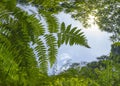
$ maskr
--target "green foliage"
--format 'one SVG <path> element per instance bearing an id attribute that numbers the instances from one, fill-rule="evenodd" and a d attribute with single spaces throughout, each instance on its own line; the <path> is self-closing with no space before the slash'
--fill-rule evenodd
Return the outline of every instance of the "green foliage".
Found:
<path id="1" fill-rule="evenodd" d="M 82 67 L 80 71 L 79 72 L 79 76 L 85 77 L 86 78 L 90 78 L 93 82 L 95 81 L 98 85 L 103 86 L 109 86 L 107 85 L 112 86 L 118 86 L 120 85 L 118 81 L 120 80 L 119 74 L 120 68 L 119 68 L 120 66 L 117 59 L 118 58 L 117 56 L 112 54 L 112 57 L 111 55 L 109 56 L 102 56 L 98 58 L 99 60 L 95 62 L 88 63 L 86 66 Z"/>
<path id="2" fill-rule="evenodd" d="M 41 16 L 42 14 L 45 19 L 48 25 L 48 30 L 50 33 L 54 33 L 58 32 L 58 22 L 56 18 L 53 14 L 47 12 L 47 13 L 43 11 L 40 10 Z"/>
<path id="3" fill-rule="evenodd" d="M 110 55 L 112 60 L 116 63 L 119 63 L 120 61 L 120 52 L 119 54 L 120 50 L 120 42 L 115 42 L 117 43 L 112 44 L 111 49 L 111 55 Z"/>
<path id="4" fill-rule="evenodd" d="M 86 39 L 81 32 L 70 28 L 70 26 L 67 26 L 67 30 L 65 27 L 65 31 L 61 32 L 61 28 L 59 28 L 59 23 L 57 19 L 54 14 L 58 12 L 57 8 L 60 8 L 59 2 L 64 0 L 49 1 L 51 0 L 24 0 L 11 0 L 13 1 L 7 0 L 2 0 L 0 3 L 0 85 L 3 86 L 35 86 L 42 85 L 42 86 L 46 85 L 50 86 L 50 80 L 51 78 L 47 76 L 48 68 L 50 62 L 50 64 L 51 68 L 54 63 L 56 59 L 58 47 L 59 44 L 57 43 L 59 39 L 56 35 L 62 33 L 62 41 L 66 42 L 72 45 L 74 44 L 78 44 L 84 46 L 87 44 Z M 41 17 L 45 20 L 47 28 L 43 27 L 43 23 L 41 20 L 37 19 L 35 13 L 31 14 L 31 15 L 22 9 L 17 6 L 18 4 L 22 6 L 29 5 L 31 5 L 37 8 L 38 8 L 40 17 Z M 69 39 L 64 39 L 63 36 L 64 34 L 68 34 L 70 41 L 66 41 Z M 80 39 L 79 41 L 75 41 L 74 39 Z M 42 79 L 43 81 L 45 79 L 46 81 L 42 83 Z M 70 29 L 72 30 L 68 30 L 68 28 Z M 76 32 L 76 36 L 74 32 Z M 48 78 L 48 82 L 47 84 L 47 80 Z M 63 44 L 62 42 L 60 45 Z M 78 36 L 78 38 L 75 37 Z"/>
<path id="5" fill-rule="evenodd" d="M 67 44 L 69 43 L 69 45 L 78 44 L 76 45 L 81 45 L 85 46 L 89 48 L 88 44 L 87 44 L 84 34 L 83 36 L 83 31 L 82 33 L 80 29 L 77 29 L 77 27 L 75 27 L 71 29 L 71 25 L 68 25 L 67 28 L 63 22 L 61 25 L 61 29 L 59 34 L 58 32 L 58 45 L 60 48 L 60 45 L 64 43 Z"/>
<path id="6" fill-rule="evenodd" d="M 47 73 L 48 65 L 47 67 L 47 62 L 46 49 L 43 42 L 39 39 L 40 40 L 35 41 L 37 42 L 37 46 L 35 47 L 35 51 L 39 52 L 38 53 L 37 56 L 39 56 L 39 62 L 41 67 L 40 68 L 40 72 L 45 73 Z"/>
<path id="7" fill-rule="evenodd" d="M 96 83 L 91 81 L 90 79 L 78 78 L 73 77 L 69 78 L 62 76 L 51 76 L 51 78 L 48 78 L 48 76 L 45 82 L 43 81 L 44 82 L 40 83 L 40 85 L 45 86 L 100 86 Z M 47 82 L 47 80 L 48 80 L 48 81 Z"/>
<path id="8" fill-rule="evenodd" d="M 57 47 L 56 49 L 57 45 L 57 42 L 55 37 L 51 34 L 49 35 L 45 35 L 46 42 L 48 46 L 48 52 L 49 50 L 48 55 L 48 57 L 50 61 L 51 65 L 51 68 L 54 63 L 56 59 L 57 51 Z"/>

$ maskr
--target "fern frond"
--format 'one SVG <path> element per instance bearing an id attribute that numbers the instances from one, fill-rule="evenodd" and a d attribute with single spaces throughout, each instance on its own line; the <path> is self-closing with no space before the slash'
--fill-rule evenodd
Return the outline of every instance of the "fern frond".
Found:
<path id="1" fill-rule="evenodd" d="M 51 68 L 54 63 L 56 59 L 57 53 L 57 42 L 55 36 L 52 35 L 54 34 L 49 34 L 51 35 L 45 35 L 46 42 L 48 49 L 48 55 Z"/>
<path id="2" fill-rule="evenodd" d="M 7 53 L 8 52 L 13 51 L 11 52 L 12 58 L 11 57 L 9 54 L 9 53 L 8 54 L 9 56 L 5 55 L 4 55 L 5 57 L 3 58 L 7 58 L 7 60 L 11 59 L 10 62 L 12 62 L 8 64 L 10 65 L 8 69 L 7 68 L 7 73 L 6 77 L 11 74 L 12 76 L 12 72 L 13 74 L 15 70 L 13 69 L 18 69 L 13 67 L 14 63 L 18 66 L 18 68 L 21 72 L 25 71 L 23 72 L 27 72 L 25 73 L 28 74 L 32 71 L 28 71 L 33 69 L 35 69 L 31 67 L 36 67 L 37 65 L 36 59 L 34 54 L 33 56 L 33 51 L 31 51 L 31 49 L 28 43 L 31 41 L 29 36 L 28 31 L 26 28 L 26 25 L 23 24 L 25 23 L 16 21 L 14 19 L 10 18 L 4 22 L 1 23 L 3 23 L 0 29 L 0 36 L 1 40 L 0 42 L 6 49 L 5 48 L 6 52 L 7 50 L 6 55 Z M 1 50 L 0 52 L 2 52 Z M 28 75 L 27 77 L 29 77 Z"/>
<path id="3" fill-rule="evenodd" d="M 10 0 L 1 0 L 0 3 L 0 7 L 1 7 L 8 10 L 13 11 L 15 9 L 17 2 L 16 0 L 8 1 Z"/>
<path id="4" fill-rule="evenodd" d="M 48 31 L 50 33 L 54 33 L 58 32 L 58 28 L 59 24 L 58 26 L 58 20 L 57 19 L 53 14 L 45 12 L 46 11 L 40 11 L 40 12 L 45 19 L 47 23 Z"/>
<path id="5" fill-rule="evenodd" d="M 62 33 L 64 33 L 66 26 L 65 28 L 65 24 L 64 21 L 61 25 L 61 28 L 60 29 Z"/>
<path id="6" fill-rule="evenodd" d="M 41 22 L 36 18 L 35 17 L 34 15 L 30 15 L 30 17 L 29 15 L 27 19 L 28 25 L 28 29 L 29 27 L 33 28 L 34 34 L 38 36 L 43 35 L 45 33 L 45 29 L 42 24 L 43 23 L 39 23 Z"/>
<path id="7" fill-rule="evenodd" d="M 75 45 L 73 44 L 81 45 L 87 47 L 89 47 L 87 43 L 87 41 L 84 35 L 83 36 L 83 32 L 81 32 L 80 28 L 79 31 L 76 27 L 72 28 L 71 29 L 71 25 L 68 25 L 66 28 L 64 23 L 61 24 L 61 25 L 61 29 L 60 27 L 61 31 L 62 32 L 58 33 L 58 47 L 60 47 L 60 45 L 65 43 L 66 44 Z"/>
<path id="8" fill-rule="evenodd" d="M 57 39 L 58 48 L 61 46 L 62 42 L 62 34 L 60 33 L 57 34 L 58 40 Z"/>
<path id="9" fill-rule="evenodd" d="M 47 74 L 48 66 L 48 61 L 47 63 L 48 59 L 46 55 L 46 49 L 43 42 L 42 43 L 41 39 L 40 39 L 36 41 L 37 45 L 35 48 L 35 50 L 37 53 L 37 55 L 39 59 L 40 67 L 40 71 L 45 74 Z"/>
<path id="10" fill-rule="evenodd" d="M 19 26 L 22 25 L 24 25 L 20 27 L 23 29 L 26 29 L 29 36 L 30 38 L 31 36 L 31 40 L 34 41 L 34 39 L 41 35 L 43 35 L 45 33 L 45 29 L 42 24 L 43 23 L 39 23 L 41 22 L 34 16 L 36 15 L 29 15 L 28 13 L 24 12 L 19 9 L 16 10 L 20 13 L 16 15 L 17 14 L 13 14 L 15 15 L 15 18 L 17 18 L 19 22 Z"/>
<path id="11" fill-rule="evenodd" d="M 33 78 L 34 80 L 36 75 L 37 78 L 36 73 L 37 70 L 35 69 L 38 69 L 37 66 L 38 68 L 36 58 L 33 52 L 33 51 L 34 50 L 29 47 L 27 45 L 25 49 L 25 47 L 21 47 L 21 51 L 18 53 L 21 54 L 18 58 L 21 58 L 17 61 L 21 62 L 19 64 L 19 75 L 20 75 L 22 79 L 19 80 L 23 83 L 26 83 L 27 80 L 28 83 L 27 84 L 31 83 L 32 80 L 33 82 Z M 24 79 L 27 78 L 29 79 Z M 33 75 L 34 73 L 35 75 Z"/>
<path id="12" fill-rule="evenodd" d="M 13 50 L 11 47 L 12 46 L 9 39 L 8 39 L 6 35 L 5 37 L 5 35 L 0 33 L 0 70 L 1 70 L 2 67 L 2 71 L 0 71 L 0 73 L 1 74 L 3 75 L 0 77 L 0 80 L 2 78 L 3 80 L 1 81 L 5 81 L 7 79 L 12 79 L 13 80 L 17 77 L 18 65 L 15 61 L 14 58 L 15 58 L 17 54 L 16 55 L 12 53 L 16 53 L 17 51 L 16 49 L 16 52 L 14 51 Z"/>

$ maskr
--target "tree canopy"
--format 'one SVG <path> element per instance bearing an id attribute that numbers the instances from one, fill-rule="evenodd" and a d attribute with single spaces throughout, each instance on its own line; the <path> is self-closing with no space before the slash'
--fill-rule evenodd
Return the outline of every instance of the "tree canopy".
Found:
<path id="1" fill-rule="evenodd" d="M 91 15 L 92 16 L 94 17 L 94 21 L 96 21 L 92 23 L 96 23 L 99 27 L 101 30 L 109 32 L 113 34 L 111 37 L 111 38 L 113 42 L 120 41 L 120 22 L 119 24 L 120 18 L 120 1 L 118 0 L 75 0 L 72 2 L 65 2 L 61 5 L 64 7 L 65 7 L 65 12 L 70 13 L 71 13 L 71 16 L 76 19 L 83 23 L 84 26 L 87 27 L 89 26 L 88 19 L 89 19 Z"/>

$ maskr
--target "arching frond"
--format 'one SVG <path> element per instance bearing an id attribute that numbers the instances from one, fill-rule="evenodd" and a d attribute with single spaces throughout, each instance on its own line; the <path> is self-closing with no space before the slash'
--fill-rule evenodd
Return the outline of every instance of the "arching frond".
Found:
<path id="1" fill-rule="evenodd" d="M 44 44 L 41 40 L 41 39 L 37 40 L 36 39 L 37 46 L 36 44 L 35 50 L 37 53 L 37 57 L 38 55 L 40 66 L 39 64 L 40 68 L 40 72 L 45 73 L 43 74 L 47 74 L 48 66 L 48 59 L 46 53 L 46 49 Z"/>
<path id="2" fill-rule="evenodd" d="M 20 11 L 20 13 L 16 15 L 16 18 L 19 19 L 20 23 L 22 23 L 23 27 L 20 27 L 26 29 L 28 34 L 31 38 L 33 41 L 35 36 L 37 39 L 37 37 L 44 34 L 45 33 L 45 29 L 42 24 L 43 23 L 39 23 L 41 22 L 33 15 L 29 15 L 25 12 L 19 10 L 18 9 L 18 13 Z"/>
<path id="3" fill-rule="evenodd" d="M 58 47 L 60 47 L 60 45 L 64 43 L 67 44 L 73 45 L 74 44 L 81 45 L 87 47 L 89 47 L 86 40 L 85 35 L 84 37 L 83 32 L 81 32 L 80 28 L 79 31 L 76 27 L 72 28 L 71 29 L 71 25 L 68 25 L 66 28 L 64 23 L 63 22 L 61 25 L 61 29 L 60 27 L 61 31 L 62 32 L 58 33 Z"/>
<path id="4" fill-rule="evenodd" d="M 54 34 L 49 34 L 51 35 L 45 35 L 45 38 L 48 49 L 48 55 L 50 63 L 51 68 L 54 63 L 56 59 L 57 51 L 57 42 L 55 36 L 52 35 Z"/>
<path id="5" fill-rule="evenodd" d="M 16 53 L 17 51 L 16 49 L 16 52 L 14 51 L 12 51 L 11 44 L 9 40 L 8 40 L 6 36 L 5 38 L 5 35 L 0 34 L 0 75 L 1 73 L 0 81 L 0 85 L 8 85 L 6 84 L 10 82 L 7 82 L 8 79 L 12 81 L 14 81 L 18 80 L 17 74 L 19 67 L 18 69 L 18 64 L 14 61 L 14 57 L 17 56 L 12 53 Z"/>
<path id="6" fill-rule="evenodd" d="M 48 31 L 50 33 L 54 33 L 58 32 L 58 28 L 59 24 L 58 26 L 58 21 L 56 17 L 52 14 L 48 12 L 42 11 L 40 11 L 40 12 L 45 19 L 47 23 Z"/>
<path id="7" fill-rule="evenodd" d="M 36 72 L 31 70 L 36 70 L 37 68 L 37 64 L 35 56 L 33 53 L 33 52 L 29 45 L 29 42 L 33 40 L 31 39 L 30 38 L 32 34 L 29 34 L 28 27 L 27 29 L 27 24 L 18 20 L 16 20 L 13 18 L 8 18 L 10 19 L 6 19 L 3 23 L 3 21 L 0 22 L 2 23 L 0 29 L 0 44 L 1 44 L 5 47 L 3 47 L 5 50 L 3 51 L 7 54 L 3 56 L 5 57 L 3 58 L 7 58 L 3 60 L 5 60 L 5 62 L 9 60 L 11 62 L 7 62 L 9 65 L 6 71 L 6 79 L 9 79 L 9 75 L 11 75 L 15 73 L 16 72 L 19 74 L 17 74 L 16 74 L 18 79 L 18 76 L 21 76 L 22 79 L 24 78 L 25 80 L 25 76 L 30 79 L 26 79 L 29 81 L 33 79 L 31 78 L 35 77 L 32 75 L 28 75 L 30 74 L 34 72 Z M 27 74 L 24 76 L 23 77 L 21 73 L 20 74 L 17 72 L 20 72 L 25 73 L 23 74 Z M 22 81 L 21 79 L 21 83 L 26 83 L 24 81 L 22 82 Z M 18 68 L 15 68 L 15 64 L 16 66 Z M 3 52 L 1 51 L 0 51 L 1 54 Z M 2 49 L 2 47 L 1 47 L 0 49 Z M 16 80 L 18 80 L 17 78 Z M 7 80 L 6 81 L 7 83 Z"/>

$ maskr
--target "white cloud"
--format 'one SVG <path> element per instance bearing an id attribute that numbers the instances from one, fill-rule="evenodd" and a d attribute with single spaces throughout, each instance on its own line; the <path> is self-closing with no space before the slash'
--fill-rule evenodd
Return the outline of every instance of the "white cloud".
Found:
<path id="1" fill-rule="evenodd" d="M 70 55 L 66 53 L 63 53 L 59 56 L 58 57 L 59 60 L 64 60 L 71 59 L 71 56 Z"/>

